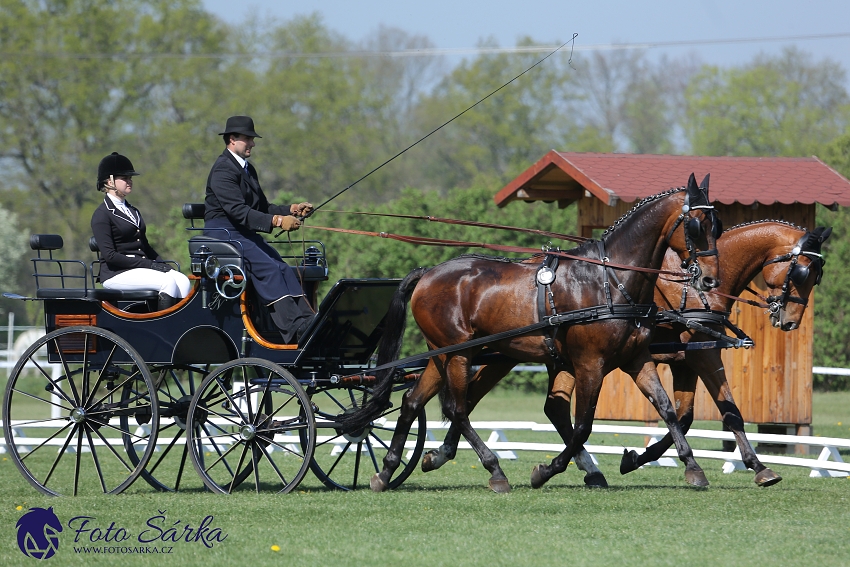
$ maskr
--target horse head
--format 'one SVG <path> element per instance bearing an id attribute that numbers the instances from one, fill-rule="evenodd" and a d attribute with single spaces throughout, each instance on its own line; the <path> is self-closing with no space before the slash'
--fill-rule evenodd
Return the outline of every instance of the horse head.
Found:
<path id="1" fill-rule="evenodd" d="M 815 285 L 819 284 L 822 278 L 825 261 L 821 253 L 822 244 L 830 236 L 832 228 L 818 227 L 813 231 L 808 231 L 795 243 L 790 251 L 766 262 L 763 267 L 762 274 L 769 291 L 768 300 L 771 324 L 785 332 L 798 328 L 808 303 L 808 299 Z"/>
<path id="2" fill-rule="evenodd" d="M 723 230 L 721 222 L 709 199 L 709 176 L 708 174 L 698 186 L 692 172 L 685 190 L 684 201 L 680 213 L 673 222 L 666 239 L 670 249 L 677 253 L 682 261 L 681 267 L 690 274 L 690 283 L 695 289 L 706 291 L 719 286 L 719 266 L 716 242 Z"/>

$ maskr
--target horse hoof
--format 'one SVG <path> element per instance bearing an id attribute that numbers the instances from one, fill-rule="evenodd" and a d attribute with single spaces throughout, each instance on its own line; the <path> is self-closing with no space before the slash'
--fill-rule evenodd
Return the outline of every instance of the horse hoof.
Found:
<path id="1" fill-rule="evenodd" d="M 767 487 L 776 484 L 782 480 L 781 476 L 770 469 L 766 468 L 760 472 L 756 474 L 754 481 L 758 486 L 763 487 Z"/>
<path id="2" fill-rule="evenodd" d="M 584 482 L 587 487 L 594 488 L 608 488 L 608 484 L 604 476 L 601 472 L 594 472 L 596 473 L 587 474 L 584 478 Z"/>
<path id="3" fill-rule="evenodd" d="M 694 471 L 690 471 L 686 470 L 685 475 L 687 483 L 693 486 L 698 487 L 705 487 L 709 486 L 709 482 L 707 478 L 702 470 Z"/>
<path id="4" fill-rule="evenodd" d="M 638 458 L 638 454 L 634 451 L 624 450 L 620 466 L 620 471 L 621 475 L 624 475 L 635 470 L 639 468 L 637 464 Z"/>
<path id="5" fill-rule="evenodd" d="M 505 479 L 492 479 L 492 477 L 489 481 L 489 486 L 495 493 L 502 494 L 511 493 L 511 488 L 508 481 Z"/>
<path id="6" fill-rule="evenodd" d="M 430 472 L 441 467 L 437 464 L 436 451 L 430 451 L 422 456 L 421 469 L 424 472 Z"/>
<path id="7" fill-rule="evenodd" d="M 544 477 L 543 473 L 541 472 L 544 465 L 538 465 L 533 468 L 531 475 L 531 486 L 536 489 L 542 487 L 546 483 L 548 479 Z"/>
<path id="8" fill-rule="evenodd" d="M 377 492 L 382 492 L 387 490 L 387 485 L 380 477 L 379 473 L 375 473 L 370 480 L 370 487 L 372 491 Z"/>

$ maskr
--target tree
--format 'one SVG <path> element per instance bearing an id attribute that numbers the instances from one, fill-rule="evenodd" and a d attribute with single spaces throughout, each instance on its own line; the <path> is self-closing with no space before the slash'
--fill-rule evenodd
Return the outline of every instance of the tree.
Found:
<path id="1" fill-rule="evenodd" d="M 167 168 L 171 174 L 180 167 L 168 167 L 182 154 L 177 124 L 193 117 L 179 114 L 179 100 L 190 90 L 197 91 L 197 78 L 213 75 L 223 65 L 219 59 L 193 58 L 197 55 L 221 51 L 222 27 L 203 11 L 196 0 L 115 0 L 108 3 L 90 0 L 9 0 L 0 4 L 0 106 L 0 130 L 5 138 L 0 160 L 6 168 L 2 183 L 4 201 L 16 203 L 16 209 L 35 231 L 62 233 L 70 256 L 86 256 L 90 216 L 101 197 L 95 191 L 95 174 L 99 160 L 113 150 L 130 156 L 148 184 L 160 182 L 156 171 Z M 156 220 L 158 207 L 142 206 L 148 220 Z M 184 131 L 199 127 L 194 121 Z M 166 194 L 160 202 L 171 202 Z"/>
<path id="2" fill-rule="evenodd" d="M 756 58 L 753 63 L 745 67 L 724 69 L 708 66 L 693 79 L 688 87 L 685 131 L 695 155 L 776 156 L 804 156 L 818 153 L 825 145 L 842 133 L 850 122 L 850 100 L 844 88 L 846 74 L 839 65 L 829 60 L 814 63 L 809 55 L 792 48 L 785 50 L 782 56 L 774 58 L 764 56 Z"/>
<path id="3" fill-rule="evenodd" d="M 817 290 L 815 305 L 815 333 L 813 358 L 816 365 L 850 368 L 850 292 L 843 278 L 843 266 L 850 264 L 850 209 L 843 207 L 833 211 L 818 206 L 817 215 L 817 225 L 833 227 L 833 233 L 824 245 L 823 252 L 827 262 L 821 284 Z M 850 132 L 827 145 L 822 159 L 846 177 L 850 177 Z M 845 376 L 815 376 L 815 387 L 821 389 L 850 389 L 850 379 Z"/>

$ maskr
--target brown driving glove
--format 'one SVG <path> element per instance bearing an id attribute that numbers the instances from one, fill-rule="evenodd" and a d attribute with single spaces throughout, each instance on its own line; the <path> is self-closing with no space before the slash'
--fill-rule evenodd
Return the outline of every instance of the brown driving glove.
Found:
<path id="1" fill-rule="evenodd" d="M 274 215 L 272 222 L 273 226 L 281 229 L 284 231 L 289 232 L 300 229 L 301 223 L 296 217 L 287 215 Z"/>

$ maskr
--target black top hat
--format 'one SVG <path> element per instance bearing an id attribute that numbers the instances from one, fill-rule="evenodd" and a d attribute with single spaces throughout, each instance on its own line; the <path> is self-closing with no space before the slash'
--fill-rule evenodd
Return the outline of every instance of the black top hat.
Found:
<path id="1" fill-rule="evenodd" d="M 224 131 L 218 135 L 233 134 L 241 134 L 252 137 L 261 138 L 254 130 L 254 122 L 249 116 L 232 116 L 227 119 Z"/>

